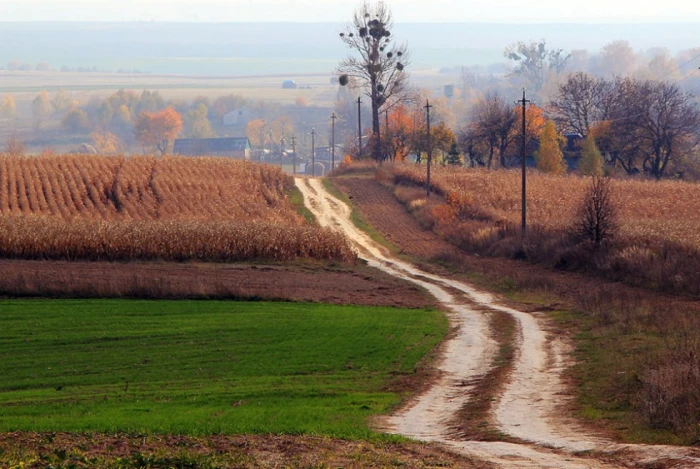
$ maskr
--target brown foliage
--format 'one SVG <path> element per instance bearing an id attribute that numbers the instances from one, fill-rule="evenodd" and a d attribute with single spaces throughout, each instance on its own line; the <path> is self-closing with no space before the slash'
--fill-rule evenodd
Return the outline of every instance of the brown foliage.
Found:
<path id="1" fill-rule="evenodd" d="M 162 155 L 166 154 L 173 140 L 179 135 L 183 128 L 182 116 L 170 106 L 164 110 L 153 113 L 142 111 L 138 117 L 134 129 L 135 134 L 137 139 L 145 149 L 155 147 L 160 151 Z"/>

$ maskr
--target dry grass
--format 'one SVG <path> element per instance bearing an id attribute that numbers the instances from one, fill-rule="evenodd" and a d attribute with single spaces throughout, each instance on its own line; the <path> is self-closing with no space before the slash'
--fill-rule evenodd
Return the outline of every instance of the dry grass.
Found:
<path id="1" fill-rule="evenodd" d="M 20 157 L 0 156 L 0 256 L 40 259 L 134 260 L 141 259 L 228 261 L 267 259 L 276 261 L 309 258 L 353 262 L 355 256 L 346 240 L 342 236 L 306 223 L 290 204 L 287 194 L 294 183 L 276 167 L 220 158 L 193 158 L 117 157 L 64 155 L 52 157 Z"/>
<path id="2" fill-rule="evenodd" d="M 435 193 L 445 198 L 446 203 L 424 209 L 421 217 L 440 234 L 460 247 L 485 254 L 528 259 L 534 262 L 569 269 L 591 271 L 615 280 L 676 293 L 700 295 L 700 275 L 696 267 L 700 259 L 700 193 L 698 184 L 676 181 L 611 180 L 612 201 L 617 215 L 617 237 L 604 252 L 593 252 L 570 236 L 577 223 L 577 212 L 592 180 L 572 175 L 554 176 L 532 171 L 528 174 L 528 223 L 530 228 L 527 239 L 523 240 L 519 235 L 521 177 L 519 171 L 493 171 L 474 169 L 437 167 L 433 177 Z M 425 184 L 425 168 L 414 165 L 396 165 L 392 171 L 398 183 Z M 412 201 L 403 200 L 410 206 Z"/>
<path id="3" fill-rule="evenodd" d="M 621 235 L 634 239 L 670 241 L 700 249 L 700 186 L 695 183 L 674 181 L 622 180 L 616 179 L 611 181 L 620 222 Z M 434 188 L 443 195 L 451 195 L 474 206 L 483 215 L 494 221 L 502 221 L 518 224 L 520 220 L 521 173 L 515 170 L 503 171 L 490 171 L 481 169 L 443 168 L 437 167 L 433 174 Z M 531 224 L 552 230 L 567 229 L 574 224 L 577 209 L 590 183 L 590 179 L 572 175 L 556 176 L 530 171 L 528 175 L 528 219 Z M 423 184 L 425 179 L 425 167 L 413 165 L 396 165 L 393 173 L 400 179 Z"/>

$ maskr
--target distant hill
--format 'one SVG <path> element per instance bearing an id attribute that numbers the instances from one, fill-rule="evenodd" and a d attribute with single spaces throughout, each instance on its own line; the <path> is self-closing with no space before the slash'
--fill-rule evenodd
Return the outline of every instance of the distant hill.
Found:
<path id="1" fill-rule="evenodd" d="M 342 24 L 324 23 L 0 23 L 0 66 L 14 60 L 34 65 L 45 60 L 53 67 L 94 67 L 112 71 L 138 69 L 155 73 L 229 75 L 304 73 L 330 72 L 346 52 L 337 37 Z M 583 48 L 596 51 L 603 45 L 615 39 L 626 39 L 636 48 L 642 50 L 658 46 L 667 47 L 674 51 L 700 45 L 697 33 L 699 24 L 576 24 L 398 23 L 394 31 L 396 37 L 409 43 L 415 68 L 434 68 L 459 65 L 488 64 L 503 61 L 502 50 L 513 41 L 545 38 L 550 45 L 566 49 Z"/>

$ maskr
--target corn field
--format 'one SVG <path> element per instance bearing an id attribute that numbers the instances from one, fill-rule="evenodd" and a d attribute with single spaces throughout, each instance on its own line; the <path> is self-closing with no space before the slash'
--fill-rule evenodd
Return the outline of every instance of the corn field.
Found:
<path id="1" fill-rule="evenodd" d="M 634 241 L 668 241 L 700 250 L 700 185 L 681 181 L 667 181 L 626 180 L 612 179 L 611 186 L 621 236 Z M 484 169 L 450 168 L 436 167 L 432 176 L 433 187 L 438 193 L 449 198 L 455 204 L 467 205 L 481 217 L 497 222 L 505 222 L 519 225 L 521 214 L 521 174 L 518 170 L 489 171 Z M 573 175 L 555 176 L 532 171 L 528 175 L 528 223 L 548 231 L 564 230 L 573 225 L 577 210 L 590 183 L 590 179 Z M 425 184 L 425 167 L 413 165 L 395 165 L 394 174 L 397 179 L 417 184 Z"/>
<path id="2" fill-rule="evenodd" d="M 279 168 L 242 161 L 218 158 L 152 157 L 118 157 L 74 155 L 39 157 L 0 156 L 0 256 L 10 258 L 55 259 L 130 260 L 142 259 L 226 261 L 260 260 L 289 260 L 311 258 L 352 262 L 356 257 L 346 239 L 340 235 L 306 223 L 290 204 L 287 193 L 294 183 Z"/>

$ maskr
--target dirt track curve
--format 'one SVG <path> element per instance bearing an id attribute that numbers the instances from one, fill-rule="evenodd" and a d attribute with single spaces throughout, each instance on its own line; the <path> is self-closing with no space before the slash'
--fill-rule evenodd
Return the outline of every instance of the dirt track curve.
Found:
<path id="1" fill-rule="evenodd" d="M 425 288 L 449 309 L 448 318 L 455 332 L 445 344 L 438 365 L 440 377 L 433 385 L 406 408 L 388 418 L 383 430 L 424 441 L 440 443 L 456 451 L 485 460 L 504 468 L 600 468 L 637 467 L 642 464 L 656 463 L 654 467 L 700 467 L 700 458 L 694 450 L 680 447 L 618 444 L 586 434 L 573 420 L 562 417 L 562 396 L 566 396 L 566 388 L 562 380 L 562 373 L 566 366 L 566 344 L 548 337 L 537 314 L 524 313 L 501 305 L 490 295 L 462 282 L 428 273 L 394 257 L 351 223 L 350 208 L 327 192 L 319 180 L 297 178 L 296 183 L 304 196 L 305 202 L 321 224 L 344 232 L 357 248 L 359 254 L 369 265 Z M 458 412 L 469 400 L 473 384 L 491 369 L 498 345 L 490 333 L 487 310 L 510 314 L 518 325 L 517 352 L 513 370 L 491 417 L 495 425 L 501 432 L 523 443 L 468 441 L 461 440 L 451 429 Z M 609 460 L 620 460 L 626 463 L 613 463 Z"/>

